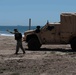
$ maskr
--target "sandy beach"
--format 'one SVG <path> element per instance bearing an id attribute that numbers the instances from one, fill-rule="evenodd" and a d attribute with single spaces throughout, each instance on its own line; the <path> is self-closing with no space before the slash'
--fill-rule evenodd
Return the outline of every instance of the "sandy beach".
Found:
<path id="1" fill-rule="evenodd" d="M 15 41 L 13 36 L 0 36 L 0 75 L 76 75 L 76 52 L 73 52 L 70 47 L 70 45 L 43 45 L 40 50 L 34 50 L 36 51 L 28 50 L 27 44 L 24 41 L 23 44 L 24 49 L 25 47 L 26 54 L 22 54 L 22 51 L 20 50 L 18 55 L 13 54 L 15 53 L 15 51 L 16 41 Z"/>

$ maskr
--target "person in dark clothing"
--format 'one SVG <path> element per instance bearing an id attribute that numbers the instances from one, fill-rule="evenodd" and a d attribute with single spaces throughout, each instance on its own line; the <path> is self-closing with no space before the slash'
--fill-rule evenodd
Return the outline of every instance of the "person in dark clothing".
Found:
<path id="1" fill-rule="evenodd" d="M 40 26 L 37 26 L 35 32 L 38 33 L 40 32 Z"/>
<path id="2" fill-rule="evenodd" d="M 22 45 L 22 34 L 20 32 L 19 33 L 17 29 L 14 29 L 14 32 L 12 32 L 8 30 L 7 31 L 13 34 L 14 34 L 15 38 L 16 42 L 17 40 L 16 50 L 15 54 L 18 54 L 19 48 L 21 48 L 23 52 L 24 55 L 25 53 L 25 51 Z"/>

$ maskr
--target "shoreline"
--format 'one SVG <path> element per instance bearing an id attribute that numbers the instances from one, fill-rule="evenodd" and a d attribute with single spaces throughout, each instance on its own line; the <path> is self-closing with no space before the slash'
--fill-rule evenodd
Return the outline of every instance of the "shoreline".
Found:
<path id="1" fill-rule="evenodd" d="M 7 36 L 5 37 L 9 36 L 7 37 L 12 36 L 13 38 L 14 34 L 0 34 L 0 36 Z M 21 35 L 24 36 L 24 34 Z"/>

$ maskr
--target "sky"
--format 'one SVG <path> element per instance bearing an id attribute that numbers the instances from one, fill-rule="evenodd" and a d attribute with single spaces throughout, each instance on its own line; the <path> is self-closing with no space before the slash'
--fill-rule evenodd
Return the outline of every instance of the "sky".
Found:
<path id="1" fill-rule="evenodd" d="M 35 26 L 38 25 L 45 25 L 48 19 L 49 22 L 60 22 L 60 14 L 64 12 L 76 12 L 76 0 L 0 0 L 0 25 L 23 25 L 27 26 L 29 23 L 29 18 L 31 18 L 31 22 L 32 26 L 35 25 Z"/>

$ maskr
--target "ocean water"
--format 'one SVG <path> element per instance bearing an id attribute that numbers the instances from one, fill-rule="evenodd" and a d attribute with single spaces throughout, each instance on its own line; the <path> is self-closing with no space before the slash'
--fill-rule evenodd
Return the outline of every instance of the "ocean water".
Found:
<path id="1" fill-rule="evenodd" d="M 29 27 L 27 26 L 0 26 L 0 36 L 12 36 L 14 35 L 6 31 L 7 30 L 13 31 L 14 29 L 18 29 L 18 31 L 22 33 L 23 35 L 25 31 L 29 30 Z M 31 30 L 36 29 L 36 26 L 31 26 Z"/>

